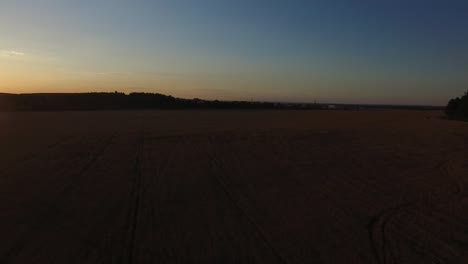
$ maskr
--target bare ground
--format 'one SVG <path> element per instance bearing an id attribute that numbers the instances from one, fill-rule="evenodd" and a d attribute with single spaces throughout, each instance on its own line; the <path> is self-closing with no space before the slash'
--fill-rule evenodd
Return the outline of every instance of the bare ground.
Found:
<path id="1" fill-rule="evenodd" d="M 468 124 L 443 120 L 440 112 L 404 112 L 400 111 L 356 112 L 288 111 L 132 111 L 122 112 L 0 113 L 0 263 L 345 263 L 468 263 Z"/>

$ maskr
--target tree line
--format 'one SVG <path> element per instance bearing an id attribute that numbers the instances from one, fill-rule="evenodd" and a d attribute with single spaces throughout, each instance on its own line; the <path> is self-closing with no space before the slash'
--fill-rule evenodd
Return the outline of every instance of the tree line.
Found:
<path id="1" fill-rule="evenodd" d="M 0 111 L 51 111 L 74 110 L 120 110 L 143 109 L 281 109 L 298 107 L 312 109 L 317 107 L 317 104 L 299 105 L 291 105 L 278 103 L 246 101 L 228 101 L 193 99 L 183 99 L 157 93 L 132 93 L 128 94 L 117 92 L 112 93 L 88 93 L 48 94 L 0 94 Z"/>
<path id="2" fill-rule="evenodd" d="M 460 120 L 464 120 L 468 121 L 468 90 L 463 96 L 452 99 L 449 101 L 445 110 L 446 114 L 449 119 Z"/>
<path id="3" fill-rule="evenodd" d="M 0 93 L 0 111 L 60 111 L 83 110 L 132 110 L 155 109 L 293 109 L 303 109 L 316 110 L 320 109 L 333 110 L 374 110 L 385 109 L 424 110 L 440 110 L 440 107 L 426 106 L 377 105 L 332 104 L 302 103 L 284 103 L 270 102 L 248 101 L 228 101 L 195 99 L 184 99 L 157 93 L 133 93 L 127 94 L 119 92 L 112 93 L 47 93 L 25 94 L 4 94 Z"/>

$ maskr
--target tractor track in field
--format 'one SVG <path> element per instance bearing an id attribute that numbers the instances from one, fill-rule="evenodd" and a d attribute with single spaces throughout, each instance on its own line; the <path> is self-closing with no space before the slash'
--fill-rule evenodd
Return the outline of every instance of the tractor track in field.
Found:
<path id="1" fill-rule="evenodd" d="M 28 155 L 24 156 L 2 168 L 0 168 L 0 175 L 4 175 L 15 168 L 29 161 L 42 157 L 46 153 L 60 147 L 61 146 L 66 143 L 71 141 L 76 138 L 78 137 L 74 136 L 70 136 L 65 138 L 64 138 L 50 144 L 44 148 L 40 150 L 38 150 Z"/>
<path id="2" fill-rule="evenodd" d="M 385 210 L 375 216 L 369 221 L 368 228 L 369 239 L 370 239 L 373 252 L 378 264 L 396 263 L 394 253 L 390 247 L 390 240 L 388 237 L 388 229 L 394 219 L 396 219 L 402 212 L 411 212 L 417 215 L 417 209 L 428 210 L 437 204 L 450 203 L 454 202 L 456 203 L 465 197 L 466 189 L 465 184 L 461 178 L 458 177 L 455 179 L 456 183 L 456 187 L 454 191 L 440 196 L 434 197 L 434 200 L 430 200 L 426 201 L 422 200 L 416 200 L 393 207 Z M 453 173 L 453 164 L 454 160 L 450 158 L 442 160 L 433 168 L 446 178 L 454 178 Z M 433 258 L 438 263 L 447 263 L 443 256 L 439 256 L 438 253 L 431 250 L 420 245 L 415 245 Z"/>
<path id="3" fill-rule="evenodd" d="M 140 130 L 138 134 L 136 159 L 133 168 L 133 179 L 130 196 L 130 204 L 128 209 L 124 226 L 124 232 L 127 232 L 124 236 L 124 246 L 122 254 L 117 259 L 117 264 L 134 263 L 138 263 L 136 251 L 136 240 L 138 224 L 138 220 L 141 214 L 140 210 L 142 197 L 142 182 L 143 180 L 142 165 L 144 158 L 145 132 L 144 119 L 141 119 Z"/>
<path id="4" fill-rule="evenodd" d="M 444 160 L 437 164 L 434 168 L 435 170 L 440 172 L 441 175 L 447 178 L 451 178 L 454 179 L 455 183 L 455 190 L 452 194 L 452 196 L 456 197 L 463 196 L 466 191 L 466 184 L 463 180 L 463 178 L 458 175 L 454 175 L 455 170 L 454 165 L 455 159 L 451 158 L 449 158 Z"/>
<path id="5" fill-rule="evenodd" d="M 107 137 L 103 140 L 100 148 L 95 152 L 91 158 L 80 170 L 77 174 L 72 177 L 69 183 L 65 185 L 59 193 L 52 199 L 54 202 L 44 210 L 42 214 L 38 215 L 31 226 L 28 227 L 20 236 L 18 240 L 12 243 L 10 248 L 6 250 L 2 257 L 0 255 L 0 263 L 10 263 L 14 257 L 16 257 L 27 244 L 31 238 L 40 228 L 42 226 L 57 213 L 57 208 L 60 208 L 59 204 L 64 202 L 65 198 L 69 195 L 71 189 L 73 189 L 76 185 L 76 181 L 80 180 L 83 175 L 89 171 L 89 170 L 96 162 L 103 153 L 110 145 L 114 139 L 117 135 L 117 133 L 114 133 Z"/>
<path id="6" fill-rule="evenodd" d="M 70 132 L 67 116 L 41 123 L 51 127 L 44 142 L 37 142 L 41 137 L 27 139 L 30 145 L 19 140 L 33 134 L 38 122 L 25 122 L 9 146 L 15 148 L 14 154 L 4 150 L 10 161 L 0 165 L 0 181 L 2 188 L 3 230 L 5 237 L 0 254 L 0 263 L 112 263 L 119 264 L 208 262 L 289 263 L 364 263 L 370 264 L 417 263 L 465 263 L 468 258 L 468 163 L 466 159 L 468 143 L 467 125 L 437 119 L 417 121 L 418 113 L 318 112 L 203 112 L 194 116 L 193 112 L 135 111 L 127 113 L 111 112 L 100 115 L 77 113 L 75 119 L 85 128 Z"/>
<path id="7" fill-rule="evenodd" d="M 367 228 L 372 251 L 377 263 L 381 264 L 396 263 L 393 250 L 391 247 L 391 240 L 389 237 L 390 227 L 393 221 L 398 218 L 401 214 L 410 212 L 413 214 L 418 215 L 418 210 L 426 210 L 435 204 L 442 203 L 455 200 L 459 200 L 464 192 L 463 191 L 463 187 L 459 187 L 452 193 L 434 198 L 435 200 L 426 201 L 420 200 L 416 200 L 400 204 L 389 208 L 380 212 L 369 220 Z M 430 249 L 426 248 L 425 250 L 426 254 L 431 255 L 433 259 L 437 261 L 437 263 L 446 263 L 442 260 L 442 256 L 438 256 L 436 252 L 431 251 Z M 437 166 L 446 166 L 446 160 Z"/>
<path id="8" fill-rule="evenodd" d="M 136 233 L 139 215 L 140 213 L 140 207 L 142 184 L 142 173 L 141 169 L 142 157 L 142 147 L 143 143 L 141 141 L 139 148 L 134 168 L 134 179 L 132 185 L 132 189 L 130 199 L 130 207 L 127 213 L 125 226 L 124 229 L 127 233 L 125 243 L 124 251 L 122 257 L 117 263 L 134 263 L 135 253 Z"/>
<path id="9" fill-rule="evenodd" d="M 255 231 L 257 233 L 258 237 L 276 259 L 280 263 L 286 264 L 289 263 L 285 257 L 275 248 L 273 244 L 268 238 L 265 232 L 260 226 L 242 205 L 240 201 L 236 197 L 235 191 L 231 188 L 227 180 L 223 175 L 227 170 L 223 163 L 219 158 L 219 151 L 216 147 L 216 145 L 213 141 L 213 137 L 209 137 L 209 143 L 212 145 L 214 154 L 212 154 L 210 158 L 212 169 L 215 170 L 211 173 L 215 181 L 218 186 L 226 196 L 233 207 L 237 209 Z"/>
<path id="10" fill-rule="evenodd" d="M 455 163 L 457 159 L 463 156 L 465 152 L 466 140 L 466 135 L 459 133 L 459 130 L 466 125 L 462 124 L 454 128 L 451 132 L 452 136 L 464 139 L 463 146 L 454 148 L 448 153 L 449 157 L 442 160 L 433 167 L 433 171 L 437 172 L 443 177 L 447 179 L 453 179 L 455 182 L 455 187 L 453 191 L 436 197 L 432 200 L 425 201 L 421 200 L 416 200 L 389 208 L 374 216 L 368 223 L 368 232 L 371 243 L 373 254 L 376 259 L 376 263 L 384 264 L 391 263 L 395 263 L 396 259 L 393 255 L 392 249 L 390 247 L 390 240 L 388 237 L 388 228 L 392 221 L 405 211 L 413 210 L 413 212 L 418 212 L 414 209 L 420 208 L 427 209 L 436 204 L 439 204 L 455 202 L 456 203 L 466 197 L 466 183 L 462 177 L 456 173 Z M 432 259 L 438 263 L 447 263 L 443 256 L 438 256 L 436 251 L 425 248 L 421 245 L 415 245 L 432 257 Z"/>
<path id="11" fill-rule="evenodd" d="M 175 141 L 170 143 L 171 148 L 161 157 L 153 154 L 160 154 L 158 147 L 162 147 L 165 152 L 167 149 L 167 143 L 163 142 L 161 146 L 156 138 L 149 137 L 143 128 L 137 136 L 137 143 L 135 160 L 133 164 L 133 168 L 130 174 L 131 179 L 127 201 L 121 216 L 123 220 L 122 225 L 118 230 L 108 231 L 107 236 L 111 239 L 106 243 L 101 243 L 100 247 L 109 254 L 101 257 L 102 263 L 114 263 L 118 264 L 137 263 L 141 261 L 154 258 L 154 255 L 144 246 L 148 243 L 158 243 L 159 238 L 155 237 L 153 233 L 158 231 L 161 227 L 161 217 L 165 209 L 165 188 L 167 184 L 167 174 L 171 172 L 176 165 L 174 162 L 181 150 L 180 137 Z M 152 234 L 145 238 L 141 231 L 144 228 L 148 234 Z M 148 159 L 153 162 L 147 162 Z M 141 255 L 143 252 L 146 256 Z"/>
<path id="12" fill-rule="evenodd" d="M 395 219 L 398 215 L 398 214 L 404 210 L 411 208 L 414 204 L 407 203 L 409 204 L 402 204 L 385 210 L 373 217 L 369 222 L 367 227 L 372 251 L 376 261 L 376 263 L 383 264 L 388 264 L 387 260 L 388 256 L 391 252 L 388 251 L 388 243 L 389 241 L 387 231 L 388 226 L 394 218 Z"/>

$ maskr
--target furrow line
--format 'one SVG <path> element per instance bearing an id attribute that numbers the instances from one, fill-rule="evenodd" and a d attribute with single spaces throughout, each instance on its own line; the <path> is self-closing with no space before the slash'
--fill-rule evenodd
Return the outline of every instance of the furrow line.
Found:
<path id="1" fill-rule="evenodd" d="M 41 228 L 41 226 L 57 212 L 59 207 L 58 204 L 60 203 L 64 203 L 65 198 L 70 192 L 72 188 L 76 188 L 76 181 L 80 179 L 96 162 L 102 154 L 109 146 L 117 134 L 115 132 L 105 140 L 100 148 L 72 179 L 60 192 L 52 201 L 58 201 L 50 206 L 35 220 L 33 225 L 31 226 L 22 234 L 20 239 L 14 243 L 12 245 L 0 259 L 0 263 L 7 263 L 11 262 L 13 258 L 17 256 L 26 245 L 29 240 L 31 240 L 34 233 Z"/>
<path id="2" fill-rule="evenodd" d="M 288 262 L 284 256 L 276 249 L 267 237 L 265 233 L 250 215 L 247 211 L 240 203 L 235 197 L 234 191 L 232 191 L 227 182 L 225 178 L 221 174 L 223 173 L 218 173 L 214 172 L 213 175 L 217 184 L 225 194 L 232 206 L 236 208 L 244 217 L 248 222 L 254 229 L 262 241 L 275 257 L 279 263 L 287 264 Z M 225 171 L 223 164 L 219 160 L 212 156 L 211 159 L 212 165 L 220 171 Z"/>

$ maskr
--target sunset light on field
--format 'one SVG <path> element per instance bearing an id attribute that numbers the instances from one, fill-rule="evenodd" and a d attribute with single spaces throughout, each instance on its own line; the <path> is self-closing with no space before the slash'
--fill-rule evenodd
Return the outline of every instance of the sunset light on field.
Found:
<path id="1" fill-rule="evenodd" d="M 216 264 L 395 264 L 468 264 L 468 0 L 0 0 L 0 231 L 0 264 Z"/>

